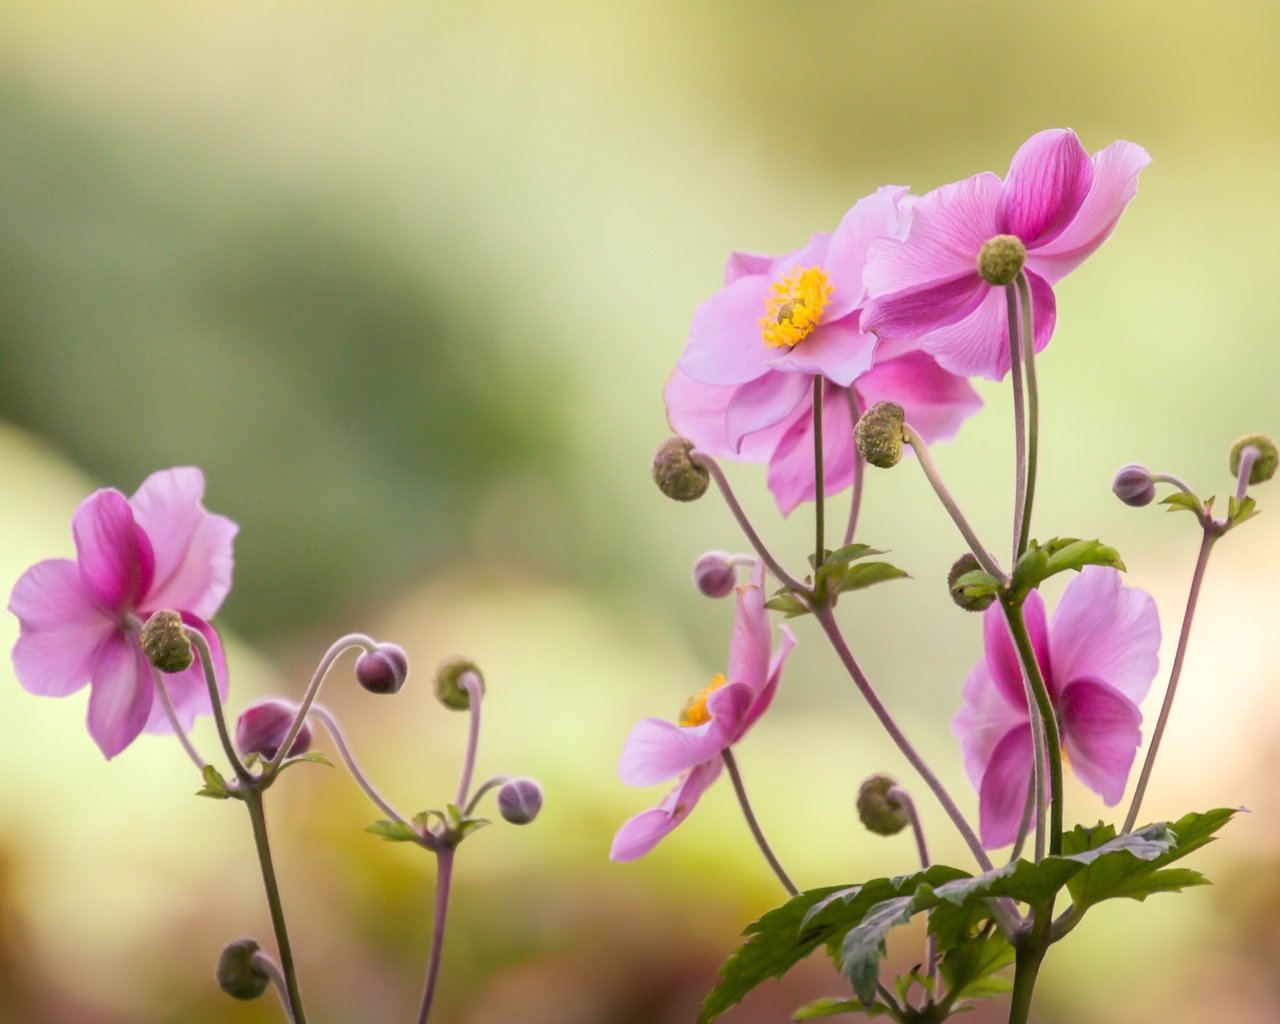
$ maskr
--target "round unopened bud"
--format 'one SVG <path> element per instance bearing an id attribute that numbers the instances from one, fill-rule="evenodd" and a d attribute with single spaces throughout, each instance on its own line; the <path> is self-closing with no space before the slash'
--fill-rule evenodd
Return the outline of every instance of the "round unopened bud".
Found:
<path id="1" fill-rule="evenodd" d="M 437 699 L 446 707 L 452 710 L 464 711 L 470 709 L 471 699 L 467 690 L 462 684 L 463 675 L 469 673 L 479 682 L 479 692 L 483 695 L 486 689 L 483 676 L 476 664 L 470 659 L 460 656 L 444 659 L 437 668 L 434 681 L 434 688 Z"/>
<path id="2" fill-rule="evenodd" d="M 274 759 L 286 737 L 298 710 L 294 704 L 278 699 L 265 699 L 250 706 L 239 717 L 236 727 L 236 747 L 244 755 L 255 753 L 269 761 Z M 310 749 L 312 734 L 308 723 L 304 721 L 287 753 L 289 757 L 299 756 Z"/>
<path id="3" fill-rule="evenodd" d="M 1267 481 L 1275 474 L 1280 457 L 1275 441 L 1265 435 L 1256 434 L 1243 437 L 1232 446 L 1229 458 L 1229 469 L 1232 474 L 1238 476 L 1242 457 L 1246 448 L 1253 447 L 1257 453 L 1250 469 L 1248 484 L 1254 485 Z"/>
<path id="4" fill-rule="evenodd" d="M 664 495 L 676 501 L 686 502 L 700 499 L 708 489 L 710 478 L 709 472 L 691 458 L 693 443 L 679 436 L 667 440 L 656 451 L 652 466 L 653 479 Z"/>
<path id="5" fill-rule="evenodd" d="M 978 255 L 977 266 L 980 276 L 988 283 L 999 286 L 1008 285 L 1014 281 L 1025 263 L 1026 251 L 1024 244 L 1016 235 L 997 235 L 987 240 L 982 246 Z"/>
<path id="6" fill-rule="evenodd" d="M 522 825 L 532 822 L 540 812 L 543 801 L 543 792 L 538 782 L 528 778 L 518 778 L 509 781 L 502 785 L 497 796 L 497 803 L 501 816 L 507 821 L 513 824 Z"/>
<path id="7" fill-rule="evenodd" d="M 254 956 L 261 950 L 259 945 L 254 939 L 246 938 L 229 943 L 221 952 L 215 970 L 215 977 L 218 985 L 225 993 L 238 1000 L 252 1000 L 262 995 L 270 982 L 269 975 L 254 962 Z"/>
<path id="8" fill-rule="evenodd" d="M 718 551 L 712 551 L 704 554 L 696 561 L 693 570 L 693 576 L 696 587 L 705 596 L 711 598 L 723 598 L 734 592 L 737 581 L 737 574 L 726 553 Z"/>
<path id="9" fill-rule="evenodd" d="M 857 800 L 857 808 L 860 820 L 867 829 L 882 836 L 890 836 L 902 831 L 910 822 L 910 818 L 902 803 L 890 795 L 890 790 L 898 784 L 894 779 L 885 775 L 874 775 L 862 783 Z"/>
<path id="10" fill-rule="evenodd" d="M 1156 488 L 1150 472 L 1145 466 L 1138 464 L 1129 464 L 1120 468 L 1113 478 L 1112 489 L 1117 498 L 1127 505 L 1134 507 L 1142 507 L 1151 503 L 1156 497 Z"/>
<path id="11" fill-rule="evenodd" d="M 171 674 L 183 671 L 191 666 L 194 660 L 194 651 L 185 630 L 185 625 L 179 613 L 171 610 L 160 610 L 151 615 L 144 624 L 141 631 L 141 643 L 143 651 L 149 662 L 160 671 Z"/>
<path id="12" fill-rule="evenodd" d="M 883 401 L 872 405 L 858 421 L 854 429 L 854 439 L 858 452 L 865 461 L 880 468 L 890 468 L 899 462 L 903 454 L 904 439 L 902 427 L 905 417 L 902 407 L 893 402 Z"/>
<path id="13" fill-rule="evenodd" d="M 409 668 L 407 656 L 403 649 L 394 644 L 380 643 L 371 651 L 365 651 L 358 658 L 355 669 L 357 679 L 361 686 L 370 692 L 380 694 L 395 694 L 400 690 L 406 681 Z"/>
<path id="14" fill-rule="evenodd" d="M 954 603 L 963 610 L 978 612 L 983 611 L 993 603 L 996 597 L 994 593 L 970 596 L 963 593 L 956 585 L 962 576 L 975 571 L 984 571 L 976 556 L 970 551 L 958 558 L 949 571 L 947 576 L 948 588 Z"/>

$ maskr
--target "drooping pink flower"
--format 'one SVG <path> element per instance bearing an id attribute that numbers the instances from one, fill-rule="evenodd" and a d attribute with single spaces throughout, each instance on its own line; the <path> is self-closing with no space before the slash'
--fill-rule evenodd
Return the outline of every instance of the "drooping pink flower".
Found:
<path id="1" fill-rule="evenodd" d="M 238 526 L 225 517 L 208 513 L 201 503 L 205 483 L 199 468 L 181 467 L 151 474 L 129 500 L 114 488 L 96 491 L 80 504 L 71 521 L 77 559 L 46 559 L 27 570 L 14 586 L 8 608 L 20 621 L 20 633 L 11 655 L 21 686 L 33 694 L 62 697 L 89 685 L 88 730 L 107 758 L 117 755 L 143 731 L 168 732 L 172 729 L 153 688 L 152 670 L 141 650 L 136 624 L 158 609 L 173 609 L 209 639 L 219 683 L 225 694 L 226 675 L 220 643 L 208 620 L 216 612 L 231 587 L 232 545 Z M 180 725 L 189 730 L 196 714 L 212 712 L 204 676 L 198 658 L 187 671 L 163 677 Z"/>
<path id="2" fill-rule="evenodd" d="M 869 249 L 865 278 L 869 294 L 861 325 L 884 339 L 917 339 L 950 372 L 999 380 L 1010 370 L 1005 289 L 988 283 L 977 273 L 978 256 L 984 244 L 996 236 L 1015 235 L 1026 249 L 1024 270 L 1031 288 L 1037 352 L 1049 342 L 1057 315 L 1052 285 L 1068 274 L 1107 239 L 1137 187 L 1137 175 L 1150 159 L 1139 145 L 1119 140 L 1089 158 L 1073 131 L 1062 129 L 1039 132 L 1024 143 L 1015 155 L 1004 181 L 990 171 L 938 188 L 916 201 L 906 238 L 877 241 Z"/>
<path id="3" fill-rule="evenodd" d="M 1065 758 L 1080 780 L 1111 806 L 1122 798 L 1141 737 L 1139 703 L 1146 694 L 1157 671 L 1160 628 L 1154 600 L 1142 590 L 1122 586 L 1118 570 L 1090 565 L 1074 578 L 1063 593 L 1051 625 L 1046 625 L 1045 607 L 1037 591 L 1031 593 L 1024 606 L 1027 628 L 1057 717 Z M 953 730 L 961 744 L 966 770 L 979 795 L 980 834 L 984 845 L 994 849 L 1014 841 L 1023 814 L 1033 771 L 1031 721 L 1021 670 L 1003 613 L 996 604 L 984 612 L 985 653 L 966 679 L 962 707 L 953 720 Z"/>
<path id="4" fill-rule="evenodd" d="M 786 657 L 796 642 L 787 627 L 781 627 L 782 641 L 773 653 L 763 587 L 763 568 L 758 562 L 750 582 L 739 586 L 726 674 L 714 677 L 710 684 L 688 701 L 677 724 L 654 717 L 640 722 L 629 735 L 619 762 L 619 775 L 625 784 L 645 787 L 677 777 L 677 784 L 656 808 L 640 813 L 624 823 L 613 840 L 610 860 L 629 861 L 644 855 L 686 818 L 708 787 L 718 778 L 723 766 L 722 751 L 736 744 L 765 712 L 773 700 Z"/>

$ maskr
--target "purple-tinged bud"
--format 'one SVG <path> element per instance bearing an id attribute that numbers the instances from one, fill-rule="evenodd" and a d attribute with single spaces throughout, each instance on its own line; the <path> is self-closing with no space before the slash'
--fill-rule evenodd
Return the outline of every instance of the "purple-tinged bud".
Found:
<path id="1" fill-rule="evenodd" d="M 190 667 L 194 660 L 194 651 L 185 630 L 185 625 L 179 613 L 171 610 L 161 610 L 152 614 L 143 625 L 140 638 L 143 651 L 149 662 L 160 671 L 169 674 L 180 672 Z"/>
<path id="2" fill-rule="evenodd" d="M 885 775 L 874 775 L 862 783 L 857 800 L 857 808 L 860 820 L 869 831 L 884 836 L 891 836 L 903 830 L 910 822 L 909 815 L 900 801 L 889 794 L 897 784 L 894 779 Z"/>
<path id="3" fill-rule="evenodd" d="M 656 451 L 652 466 L 653 479 L 664 495 L 676 501 L 687 502 L 701 498 L 708 489 L 710 478 L 708 470 L 694 461 L 691 456 L 693 445 L 688 439 L 676 436 L 667 440 Z"/>
<path id="4" fill-rule="evenodd" d="M 485 682 L 482 674 L 474 662 L 462 656 L 455 656 L 444 660 L 437 667 L 434 683 L 436 697 L 444 706 L 452 710 L 465 711 L 470 709 L 471 699 L 467 689 L 462 684 L 462 677 L 467 673 L 472 674 L 478 682 L 481 695 L 485 694 Z"/>
<path id="5" fill-rule="evenodd" d="M 693 568 L 693 576 L 696 587 L 705 596 L 711 598 L 723 598 L 734 592 L 737 582 L 737 574 L 726 552 L 712 551 L 704 554 L 696 562 Z"/>
<path id="6" fill-rule="evenodd" d="M 994 593 L 971 595 L 964 594 L 962 588 L 957 587 L 958 580 L 966 574 L 977 571 L 985 571 L 972 552 L 967 552 L 958 559 L 949 570 L 947 579 L 949 591 L 953 601 L 957 606 L 967 611 L 982 612 L 995 601 L 996 597 Z"/>
<path id="7" fill-rule="evenodd" d="M 1141 507 L 1149 504 L 1156 498 L 1156 488 L 1150 472 L 1146 467 L 1139 464 L 1128 464 L 1117 471 L 1112 481 L 1112 489 L 1117 498 L 1127 505 L 1134 507 Z"/>
<path id="8" fill-rule="evenodd" d="M 978 273 L 987 283 L 997 286 L 1007 285 L 1015 281 L 1025 262 L 1027 253 L 1024 243 L 1016 235 L 996 235 L 983 243 L 980 249 L 977 262 Z"/>
<path id="9" fill-rule="evenodd" d="M 265 699 L 250 706 L 239 717 L 236 727 L 236 747 L 243 755 L 256 754 L 268 761 L 274 759 L 290 728 L 298 710 L 294 704 L 278 699 Z M 304 721 L 288 752 L 289 757 L 299 756 L 309 749 L 312 739 L 312 734 L 308 723 Z"/>
<path id="10" fill-rule="evenodd" d="M 538 782 L 528 778 L 516 778 L 502 785 L 497 796 L 497 803 L 501 816 L 511 824 L 522 825 L 532 822 L 539 814 L 543 801 L 543 792 Z"/>
<path id="11" fill-rule="evenodd" d="M 1253 447 L 1256 452 L 1249 474 L 1248 484 L 1254 485 L 1267 481 L 1275 474 L 1280 458 L 1280 453 L 1274 440 L 1264 435 L 1256 434 L 1242 437 L 1231 448 L 1229 458 L 1229 469 L 1233 476 L 1238 476 L 1242 457 L 1246 448 Z"/>
<path id="12" fill-rule="evenodd" d="M 269 976 L 253 959 L 261 948 L 254 939 L 246 938 L 229 943 L 221 952 L 215 970 L 215 978 L 222 991 L 238 1000 L 251 1000 L 260 997 L 271 982 Z"/>
<path id="13" fill-rule="evenodd" d="M 361 686 L 370 692 L 380 694 L 395 694 L 400 690 L 406 681 L 409 668 L 407 656 L 404 650 L 396 645 L 388 643 L 380 643 L 371 651 L 365 651 L 358 658 L 355 669 L 357 679 Z"/>
<path id="14" fill-rule="evenodd" d="M 889 468 L 897 464 L 902 457 L 904 442 L 903 425 L 905 418 L 903 407 L 891 402 L 883 401 L 872 405 L 858 421 L 854 429 L 855 444 L 860 455 L 867 463 L 880 468 Z"/>

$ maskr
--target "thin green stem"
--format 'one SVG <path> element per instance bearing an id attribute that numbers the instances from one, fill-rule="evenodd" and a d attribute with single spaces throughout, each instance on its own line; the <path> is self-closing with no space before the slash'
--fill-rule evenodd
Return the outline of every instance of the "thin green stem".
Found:
<path id="1" fill-rule="evenodd" d="M 1019 337 L 1017 295 L 1016 285 L 1012 283 L 1005 286 L 1009 349 L 1010 375 L 1013 397 L 1015 444 L 1015 487 L 1013 529 L 1013 560 L 1015 564 L 1022 551 L 1020 546 L 1023 526 L 1022 519 L 1025 500 L 1027 473 L 1026 450 L 1026 420 L 1022 366 L 1022 348 Z"/>
<path id="2" fill-rule="evenodd" d="M 1189 592 L 1174 660 L 1166 693 L 1152 738 L 1123 827 L 1124 834 L 1133 830 L 1150 777 L 1163 734 L 1167 724 L 1182 669 L 1198 598 L 1212 548 L 1219 534 L 1216 529 L 1206 525 L 1203 536 Z"/>
<path id="3" fill-rule="evenodd" d="M 775 855 L 766 839 L 753 811 L 735 758 L 730 749 L 726 748 L 720 753 L 731 780 L 746 822 L 763 856 L 788 894 L 793 897 L 799 895 L 799 891 Z"/>
<path id="4" fill-rule="evenodd" d="M 813 380 L 813 429 L 814 451 L 815 501 L 815 530 L 816 534 L 814 568 L 821 566 L 825 558 L 825 533 L 824 510 L 825 505 L 824 482 L 824 462 L 822 429 L 823 423 L 823 377 L 817 374 Z"/>
<path id="5" fill-rule="evenodd" d="M 859 516 L 862 495 L 865 464 L 855 445 L 853 456 L 854 463 L 851 490 L 851 498 L 849 515 L 843 540 L 844 547 L 852 544 Z M 846 392 L 849 405 L 852 423 L 856 425 L 861 415 L 861 404 L 853 388 L 849 388 Z"/>
<path id="6" fill-rule="evenodd" d="M 1024 369 L 1026 377 L 1027 417 L 1027 441 L 1025 471 L 1025 491 L 1020 520 L 1020 528 L 1017 540 L 1017 556 L 1021 555 L 1028 546 L 1038 467 L 1039 404 L 1038 386 L 1035 365 L 1034 313 L 1029 286 L 1025 273 L 1019 273 L 1016 283 L 1022 309 L 1022 346 Z"/>
<path id="7" fill-rule="evenodd" d="M 295 1024 L 307 1024 L 301 997 L 278 884 L 275 873 L 268 837 L 262 793 L 255 788 L 249 786 L 240 796 L 248 809 L 272 922 L 289 1000 Z"/>
<path id="8" fill-rule="evenodd" d="M 416 1024 L 426 1024 L 432 1007 L 440 970 L 447 914 L 449 903 L 455 848 L 451 846 L 446 846 L 437 852 L 437 881 L 431 945 L 426 983 Z"/>
<path id="9" fill-rule="evenodd" d="M 1034 907 L 1031 928 L 1020 935 L 1015 945 L 1015 975 L 1008 1024 L 1028 1024 L 1036 980 L 1049 945 L 1052 909 L 1052 902 Z"/>

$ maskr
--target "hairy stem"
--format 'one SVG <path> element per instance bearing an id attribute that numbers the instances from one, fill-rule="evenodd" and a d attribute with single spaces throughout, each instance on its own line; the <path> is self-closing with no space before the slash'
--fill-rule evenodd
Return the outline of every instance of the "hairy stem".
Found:
<path id="1" fill-rule="evenodd" d="M 1022 348 L 1019 337 L 1017 296 L 1016 286 L 1011 283 L 1005 287 L 1009 348 L 1010 374 L 1013 398 L 1015 442 L 1015 487 L 1013 529 L 1013 560 L 1015 564 L 1022 551 L 1021 544 L 1027 475 L 1026 440 L 1026 417 L 1022 368 Z"/>
<path id="2" fill-rule="evenodd" d="M 1029 285 L 1025 273 L 1020 273 L 1016 281 L 1022 312 L 1022 349 L 1026 386 L 1027 408 L 1026 412 L 1027 440 L 1024 485 L 1024 496 L 1020 514 L 1015 560 L 1025 551 L 1028 545 L 1036 484 L 1038 460 L 1039 410 L 1038 386 L 1035 366 L 1034 315 Z"/>
<path id="3" fill-rule="evenodd" d="M 800 892 L 781 865 L 766 839 L 752 810 L 742 778 L 732 751 L 726 748 L 721 755 L 731 780 L 746 822 L 762 854 L 784 888 L 790 896 L 797 896 Z"/>

